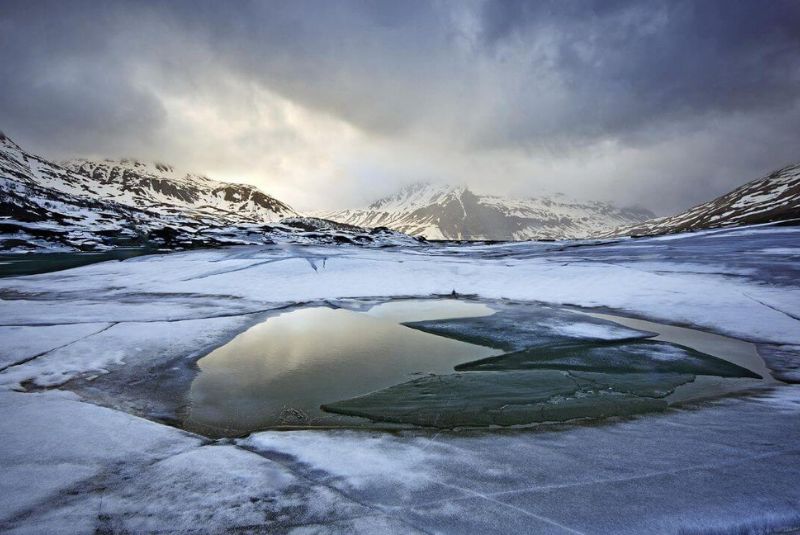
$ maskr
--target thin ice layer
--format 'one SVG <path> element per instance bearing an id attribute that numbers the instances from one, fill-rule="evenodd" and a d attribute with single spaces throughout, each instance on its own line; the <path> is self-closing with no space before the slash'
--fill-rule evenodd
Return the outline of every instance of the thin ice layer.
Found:
<path id="1" fill-rule="evenodd" d="M 533 347 L 579 342 L 636 340 L 655 336 L 655 334 L 621 326 L 608 321 L 563 309 L 543 305 L 521 304 L 495 305 L 501 309 L 491 316 L 410 322 L 403 323 L 408 327 L 434 334 L 480 345 L 492 347 L 511 352 Z"/>
<path id="2" fill-rule="evenodd" d="M 558 347 L 531 348 L 513 353 L 488 358 L 456 366 L 456 370 L 470 370 L 479 371 L 498 370 L 554 369 L 614 373 L 673 373 L 730 377 L 762 378 L 755 373 L 740 366 L 686 347 L 660 341 L 642 340 L 634 342 L 599 345 L 581 344 Z"/>
<path id="3" fill-rule="evenodd" d="M 594 376 L 582 376 L 554 370 L 459 373 L 440 376 L 428 376 L 358 397 L 324 405 L 322 409 L 332 412 L 382 421 L 445 428 L 464 426 L 513 425 L 591 417 L 596 418 L 664 410 L 668 404 L 662 399 L 678 386 L 694 380 L 694 376 L 677 374 L 598 374 Z"/>

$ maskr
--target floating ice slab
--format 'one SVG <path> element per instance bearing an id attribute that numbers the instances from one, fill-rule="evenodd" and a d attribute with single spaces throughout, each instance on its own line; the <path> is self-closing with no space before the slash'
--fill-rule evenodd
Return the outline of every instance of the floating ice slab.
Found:
<path id="1" fill-rule="evenodd" d="M 444 374 L 420 378 L 361 396 L 326 404 L 322 407 L 329 412 L 369 418 L 373 420 L 445 428 L 465 426 L 514 425 L 592 417 L 596 418 L 662 410 L 669 406 L 665 398 L 700 375 L 718 378 L 740 378 L 761 379 L 760 375 L 738 365 L 693 349 L 668 342 L 644 339 L 655 336 L 669 338 L 666 334 L 630 329 L 607 320 L 558 308 L 531 304 L 494 304 L 501 309 L 497 314 L 474 318 L 445 319 L 405 323 L 410 327 L 460 340 L 517 350 L 458 365 L 454 369 L 470 373 Z M 740 385 L 718 384 L 722 379 L 710 382 L 704 381 L 691 391 L 683 389 L 676 400 L 683 400 L 717 391 L 736 390 Z M 655 332 L 660 326 L 649 323 Z"/>
<path id="2" fill-rule="evenodd" d="M 516 425 L 590 417 L 595 418 L 641 413 L 666 409 L 667 403 L 661 399 L 679 386 L 693 380 L 693 376 L 674 374 L 645 375 L 627 374 L 620 376 L 612 374 L 598 374 L 591 378 L 572 375 L 565 371 L 542 370 L 469 373 L 459 373 L 421 378 L 360 397 L 324 405 L 325 410 L 348 415 L 365 417 L 375 420 L 442 428 L 466 426 Z M 618 378 L 622 385 L 616 387 Z"/>
<path id="3" fill-rule="evenodd" d="M 633 329 L 561 308 L 543 305 L 520 303 L 516 304 L 493 304 L 499 310 L 488 319 L 487 317 L 474 317 L 406 322 L 406 326 L 434 334 L 473 343 L 497 348 L 507 352 L 523 350 L 527 348 L 578 342 L 583 341 L 588 342 L 633 340 L 651 337 L 657 334 Z"/>
<path id="4" fill-rule="evenodd" d="M 760 379 L 761 377 L 747 369 L 689 348 L 659 341 L 642 341 L 601 345 L 579 344 L 556 347 L 535 347 L 512 353 L 458 365 L 456 370 L 512 370 L 535 369 L 555 369 L 612 373 L 672 373 L 726 377 L 747 377 Z"/>

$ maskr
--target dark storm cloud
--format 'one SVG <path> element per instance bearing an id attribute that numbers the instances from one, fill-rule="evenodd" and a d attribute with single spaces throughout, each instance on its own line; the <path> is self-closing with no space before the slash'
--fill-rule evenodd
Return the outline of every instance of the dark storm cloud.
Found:
<path id="1" fill-rule="evenodd" d="M 477 33 L 469 36 L 453 17 L 460 3 L 390 2 L 302 2 L 237 4 L 241 9 L 221 8 L 219 3 L 186 6 L 170 2 L 167 7 L 178 24 L 188 24 L 223 55 L 228 66 L 308 105 L 317 107 L 378 133 L 397 133 L 419 123 L 434 130 L 440 124 L 475 127 L 469 133 L 480 144 L 587 141 L 606 136 L 631 136 L 656 122 L 682 120 L 710 114 L 781 108 L 797 99 L 800 74 L 800 4 L 794 0 L 765 2 L 717 1 L 539 1 L 504 0 L 483 2 L 478 12 Z M 496 100 L 504 105 L 485 109 Z M 479 118 L 463 119 L 474 112 Z"/>
<path id="2" fill-rule="evenodd" d="M 8 131 L 49 149 L 62 150 L 87 150 L 94 144 L 118 146 L 149 135 L 163 120 L 163 109 L 157 96 L 140 88 L 127 70 L 131 63 L 124 59 L 124 51 L 112 49 L 108 32 L 119 20 L 119 15 L 110 5 L 99 3 L 70 6 L 35 2 L 17 3 L 9 2 L 0 7 L 0 122 Z"/>
<path id="3" fill-rule="evenodd" d="M 572 94 L 573 114 L 568 114 L 576 123 L 583 119 L 589 133 L 597 135 L 626 135 L 654 122 L 670 121 L 718 113 L 781 109 L 796 101 L 800 93 L 800 3 L 793 0 L 771 2 L 715 1 L 593 1 L 571 2 L 555 1 L 527 2 L 510 0 L 486 3 L 483 8 L 483 42 L 495 50 L 510 42 L 522 46 L 538 33 L 555 31 L 552 48 L 553 65 L 565 82 L 566 90 Z"/>
<path id="4" fill-rule="evenodd" d="M 773 167 L 800 159 L 800 3 L 795 0 L 542 1 L 248 1 L 231 2 L 4 2 L 0 7 L 0 127 L 42 151 L 112 153 L 182 150 L 163 133 L 175 118 L 166 96 L 205 94 L 223 109 L 236 108 L 224 84 L 255 85 L 313 111 L 345 121 L 367 134 L 399 145 L 421 144 L 420 158 L 436 162 L 431 173 L 463 156 L 509 154 L 542 162 L 557 174 L 565 162 L 586 158 L 585 171 L 562 177 L 574 190 L 608 198 L 608 187 L 640 194 L 636 199 L 658 209 L 650 199 L 670 182 L 669 209 L 677 209 L 722 192 Z M 487 188 L 508 186 L 523 192 L 524 177 L 484 176 Z M 606 174 L 585 155 L 603 152 Z M 204 132 L 186 132 L 182 147 Z M 383 175 L 391 176 L 392 161 L 381 162 Z M 543 181 L 531 180 L 530 193 Z M 654 176 L 669 169 L 669 179 Z"/>

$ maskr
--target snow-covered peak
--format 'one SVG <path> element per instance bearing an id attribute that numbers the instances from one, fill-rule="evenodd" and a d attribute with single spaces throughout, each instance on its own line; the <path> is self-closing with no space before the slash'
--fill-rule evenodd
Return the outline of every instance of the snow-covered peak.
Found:
<path id="1" fill-rule="evenodd" d="M 451 200 L 459 198 L 467 192 L 468 188 L 464 186 L 440 185 L 422 182 L 418 182 L 406 186 L 394 194 L 378 200 L 369 205 L 368 209 L 390 211 L 403 210 L 415 207 L 446 203 Z"/>
<path id="2" fill-rule="evenodd" d="M 64 161 L 60 163 L 64 168 L 99 180 L 110 181 L 118 181 L 130 176 L 146 177 L 154 179 L 174 181 L 183 184 L 201 182 L 211 186 L 217 186 L 221 184 L 231 184 L 212 180 L 203 175 L 180 172 L 170 164 L 158 162 L 146 162 L 132 158 L 95 160 L 82 158 L 78 158 Z"/>
<path id="3" fill-rule="evenodd" d="M 518 240 L 541 238 L 583 238 L 626 224 L 643 221 L 654 216 L 651 212 L 642 209 L 618 208 L 604 202 L 584 202 L 571 200 L 562 195 L 514 199 L 493 195 L 478 194 L 465 186 L 440 185 L 424 183 L 416 183 L 403 188 L 395 194 L 378 200 L 363 209 L 321 213 L 321 217 L 362 226 L 384 226 L 414 235 L 422 235 L 429 239 Z"/>
<path id="4" fill-rule="evenodd" d="M 283 217 L 298 215 L 289 206 L 266 194 L 254 186 L 217 181 L 198 174 L 182 173 L 169 164 L 155 162 L 149 163 L 130 158 L 118 160 L 100 160 L 78 159 L 62 162 L 64 168 L 90 181 L 87 185 L 96 193 L 109 197 L 120 203 L 140 208 L 190 212 L 205 216 L 210 215 L 223 218 L 229 222 L 274 222 Z"/>
<path id="5" fill-rule="evenodd" d="M 2 131 L 0 131 L 0 147 L 6 149 L 21 150 L 19 146 L 12 140 Z"/>

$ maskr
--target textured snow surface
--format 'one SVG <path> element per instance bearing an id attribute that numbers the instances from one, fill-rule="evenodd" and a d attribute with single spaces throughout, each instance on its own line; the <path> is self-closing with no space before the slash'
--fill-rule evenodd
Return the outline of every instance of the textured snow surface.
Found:
<path id="1" fill-rule="evenodd" d="M 436 246 L 410 249 L 375 249 L 288 246 L 237 248 L 138 257 L 121 262 L 102 263 L 61 272 L 0 280 L 0 291 L 11 295 L 4 303 L 0 325 L 38 325 L 59 323 L 176 320 L 259 312 L 285 303 L 344 297 L 419 296 L 451 293 L 593 307 L 606 307 L 667 322 L 691 324 L 752 341 L 799 345 L 800 300 L 798 255 L 763 255 L 764 248 L 798 242 L 800 228 L 765 228 L 753 233 L 746 229 L 684 236 L 681 240 L 629 240 L 590 247 L 572 247 L 569 241 L 547 247 L 525 243 L 479 247 Z"/>
<path id="2" fill-rule="evenodd" d="M 796 253 L 800 227 L 762 227 L 596 244 L 571 242 L 375 249 L 288 246 L 244 247 L 141 257 L 41 275 L 0 279 L 0 322 L 5 370 L 0 372 L 0 531 L 11 533 L 184 532 L 463 533 L 700 533 L 759 532 L 800 527 L 800 388 L 786 384 L 747 398 L 732 398 L 630 419 L 514 430 L 446 432 L 301 431 L 260 433 L 238 440 L 211 441 L 135 416 L 122 391 L 92 400 L 112 408 L 95 405 L 54 385 L 85 392 L 114 374 L 128 374 L 128 388 L 150 388 L 156 397 L 164 374 L 174 367 L 189 370 L 194 360 L 287 304 L 331 299 L 472 294 L 485 298 L 609 308 L 619 313 L 688 325 L 758 342 L 769 364 L 795 378 L 800 337 L 800 258 Z M 606 336 L 587 324 L 564 335 Z"/>
<path id="3" fill-rule="evenodd" d="M 30 381 L 37 386 L 53 386 L 60 385 L 86 371 L 104 372 L 108 367 L 129 362 L 138 366 L 151 361 L 165 360 L 173 356 L 190 354 L 199 348 L 205 348 L 227 335 L 229 336 L 248 324 L 249 317 L 234 316 L 169 322 L 144 322 L 128 321 L 111 323 L 100 329 L 94 323 L 73 325 L 68 327 L 89 327 L 94 335 L 85 337 L 51 350 L 23 366 L 13 366 L 0 375 L 0 385 L 15 384 Z M 24 343 L 18 336 L 8 336 L 19 345 Z M 33 331 L 33 326 L 24 328 Z"/>
<path id="4" fill-rule="evenodd" d="M 95 334 L 111 325 L 106 323 L 85 323 L 81 324 L 67 324 L 47 326 L 24 326 L 0 327 L 0 340 L 4 340 L 0 347 L 0 369 L 5 369 L 15 364 L 72 344 L 84 337 Z"/>
<path id="5" fill-rule="evenodd" d="M 800 392 L 788 387 L 754 399 L 720 401 L 703 407 L 589 427 L 563 426 L 545 430 L 480 433 L 267 432 L 233 443 L 207 444 L 176 430 L 77 401 L 65 393 L 2 394 L 4 444 L 0 456 L 5 476 L 0 528 L 15 533 L 67 533 L 169 531 L 219 532 L 228 529 L 261 527 L 272 533 L 296 527 L 324 533 L 424 532 L 459 533 L 661 533 L 725 531 L 751 527 L 797 527 L 800 489 L 796 484 L 800 433 Z"/>
<path id="6" fill-rule="evenodd" d="M 672 533 L 734 528 L 760 522 L 798 526 L 800 490 L 795 483 L 800 450 L 792 439 L 800 434 L 800 408 L 797 388 L 786 389 L 782 393 L 753 400 L 722 401 L 700 410 L 676 411 L 593 427 L 563 427 L 537 432 L 468 433 L 427 435 L 406 433 L 396 436 L 359 432 L 335 432 L 259 433 L 241 442 L 267 455 L 289 456 L 292 465 L 356 498 L 395 510 L 401 517 L 444 532 L 605 533 Z M 770 427 L 760 436 L 758 416 L 771 418 Z"/>
<path id="7" fill-rule="evenodd" d="M 3 471 L 0 505 L 0 518 L 4 520 L 36 507 L 38 503 L 57 496 L 119 465 L 126 464 L 142 464 L 195 447 L 201 443 L 199 439 L 177 430 L 134 417 L 124 413 L 80 402 L 75 395 L 64 392 L 30 393 L 26 394 L 2 392 L 0 398 L 3 416 L 0 420 L 3 442 L 0 452 L 0 461 Z"/>

